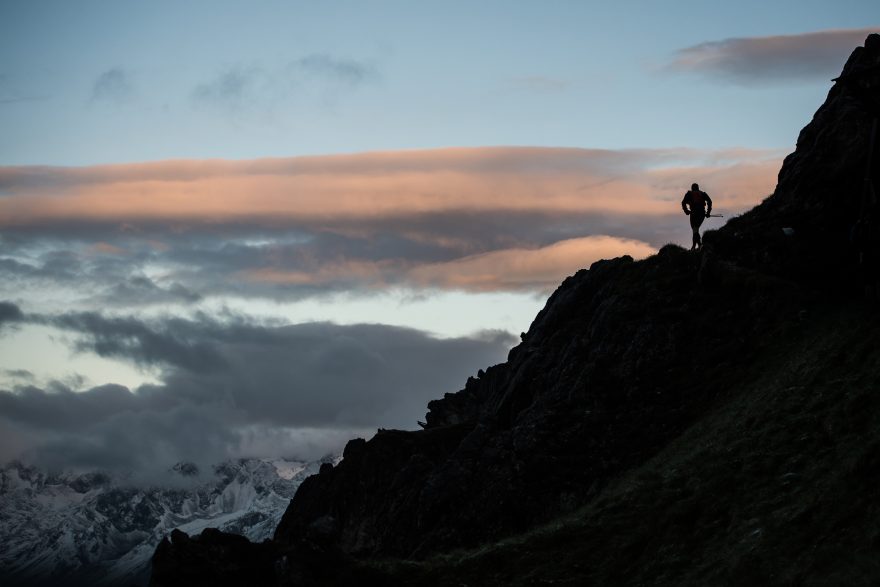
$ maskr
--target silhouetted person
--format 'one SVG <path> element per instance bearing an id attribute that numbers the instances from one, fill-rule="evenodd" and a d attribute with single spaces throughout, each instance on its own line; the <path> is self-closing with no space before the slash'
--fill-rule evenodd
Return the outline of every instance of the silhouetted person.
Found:
<path id="1" fill-rule="evenodd" d="M 699 229 L 704 219 L 711 214 L 712 206 L 712 201 L 708 194 L 700 190 L 698 183 L 693 183 L 690 190 L 684 196 L 681 203 L 684 213 L 690 216 L 690 223 L 693 233 L 692 250 L 698 247 L 702 247 L 702 243 Z"/>

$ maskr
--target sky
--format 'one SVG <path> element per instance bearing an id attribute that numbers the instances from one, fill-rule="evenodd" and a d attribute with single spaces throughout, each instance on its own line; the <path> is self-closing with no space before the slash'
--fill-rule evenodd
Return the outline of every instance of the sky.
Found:
<path id="1" fill-rule="evenodd" d="M 825 96 L 850 52 L 880 27 L 880 10 L 874 1 L 667 2 L 84 2 L 3 1 L 0 13 L 0 462 L 18 457 L 58 468 L 96 467 L 163 471 L 179 459 L 206 463 L 239 456 L 316 458 L 380 427 L 413 429 L 431 399 L 459 390 L 478 369 L 503 361 L 560 280 L 597 260 L 626 254 L 643 259 L 667 243 L 689 244 L 691 232 L 678 204 L 691 182 L 698 182 L 728 219 L 772 194 L 781 162 Z"/>

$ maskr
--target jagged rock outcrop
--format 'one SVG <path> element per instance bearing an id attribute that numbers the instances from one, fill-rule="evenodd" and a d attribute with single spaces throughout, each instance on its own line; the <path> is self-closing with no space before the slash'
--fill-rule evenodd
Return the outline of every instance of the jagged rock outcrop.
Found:
<path id="1" fill-rule="evenodd" d="M 360 558 L 383 557 L 420 558 L 513 535 L 591 502 L 609 483 L 646 462 L 742 390 L 754 387 L 773 357 L 782 341 L 790 341 L 811 313 L 836 302 L 854 272 L 848 234 L 863 206 L 862 186 L 867 168 L 877 179 L 877 167 L 866 160 L 879 92 L 877 65 L 880 61 L 880 36 L 874 34 L 850 58 L 841 77 L 810 124 L 801 133 L 795 153 L 785 159 L 774 194 L 754 210 L 705 235 L 706 250 L 696 255 L 669 244 L 653 257 L 636 263 L 627 257 L 599 262 L 563 281 L 505 363 L 491 367 L 468 380 L 464 389 L 430 403 L 424 431 L 381 431 L 369 441 L 351 440 L 339 465 L 326 467 L 302 484 L 275 533 L 275 545 L 321 545 Z"/>
<path id="2" fill-rule="evenodd" d="M 806 278 L 818 282 L 844 284 L 853 271 L 850 238 L 850 231 L 866 204 L 866 175 L 871 174 L 875 191 L 880 185 L 880 166 L 877 162 L 880 138 L 875 138 L 872 161 L 868 161 L 873 123 L 880 117 L 880 35 L 874 34 L 852 53 L 826 100 L 798 136 L 796 150 L 785 158 L 774 193 L 752 211 L 729 222 L 723 229 L 710 234 L 708 244 L 725 259 L 781 277 Z M 781 227 L 793 228 L 795 238 L 786 238 Z"/>
<path id="3" fill-rule="evenodd" d="M 207 527 L 198 535 L 190 536 L 179 530 L 174 530 L 158 546 L 153 557 L 151 584 L 157 586 L 175 585 L 223 587 L 256 586 L 283 586 L 388 585 L 375 572 L 365 568 L 359 568 L 347 555 L 330 543 L 316 535 L 293 543 L 283 543 L 267 540 L 256 544 L 242 536 Z"/>
<path id="4" fill-rule="evenodd" d="M 173 574 L 181 584 L 207 584 L 220 586 L 249 585 L 269 585 L 274 583 L 276 578 L 275 565 L 278 554 L 271 543 L 254 544 L 242 536 L 223 532 L 210 527 L 194 538 L 189 537 L 186 533 L 175 530 L 159 544 L 153 558 L 153 573 L 159 576 Z"/>

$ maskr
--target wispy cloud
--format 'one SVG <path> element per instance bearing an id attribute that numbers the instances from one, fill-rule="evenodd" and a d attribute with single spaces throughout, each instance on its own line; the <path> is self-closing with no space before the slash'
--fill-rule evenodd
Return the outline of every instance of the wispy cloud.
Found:
<path id="1" fill-rule="evenodd" d="M 21 90 L 13 81 L 10 75 L 6 74 L 0 73 L 0 104 L 13 104 L 46 100 L 51 96 L 44 94 L 37 94 Z"/>
<path id="2" fill-rule="evenodd" d="M 373 64 L 363 61 L 335 57 L 331 55 L 322 53 L 314 53 L 291 62 L 289 70 L 296 76 L 305 75 L 341 82 L 352 87 L 377 80 L 379 76 L 378 70 Z"/>
<path id="3" fill-rule="evenodd" d="M 261 98 L 260 93 L 269 81 L 265 71 L 257 67 L 234 66 L 221 72 L 215 77 L 203 83 L 198 84 L 193 90 L 192 95 L 197 102 L 238 110 Z"/>
<path id="4" fill-rule="evenodd" d="M 277 101 L 316 91 L 325 99 L 330 98 L 335 99 L 343 91 L 351 91 L 365 84 L 378 80 L 380 76 L 377 67 L 369 62 L 343 58 L 323 53 L 313 53 L 291 61 L 285 65 L 273 67 L 253 64 L 249 65 L 237 64 L 226 67 L 211 78 L 196 85 L 192 92 L 192 97 L 196 103 L 225 108 L 234 111 L 242 111 L 251 107 L 269 107 Z"/>
<path id="5" fill-rule="evenodd" d="M 179 283 L 173 281 L 164 286 L 158 284 L 153 280 L 143 275 L 130 275 L 103 293 L 98 295 L 95 299 L 109 306 L 119 305 L 132 306 L 174 303 L 188 304 L 199 302 L 204 297 Z"/>
<path id="6" fill-rule="evenodd" d="M 94 81 L 90 98 L 91 102 L 105 102 L 117 104 L 123 103 L 130 99 L 134 94 L 134 88 L 129 75 L 122 67 L 114 67 L 100 74 Z"/>
<path id="7" fill-rule="evenodd" d="M 17 95 L 12 95 L 0 96 L 0 104 L 13 104 L 45 100 L 50 97 L 47 95 L 23 95 L 19 94 Z"/>
<path id="8" fill-rule="evenodd" d="M 667 69 L 674 71 L 696 74 L 748 86 L 766 85 L 817 80 L 828 81 L 840 72 L 841 65 L 854 47 L 862 43 L 869 34 L 880 31 L 880 27 L 868 28 L 827 30 L 794 35 L 734 38 L 707 42 L 679 50 Z"/>

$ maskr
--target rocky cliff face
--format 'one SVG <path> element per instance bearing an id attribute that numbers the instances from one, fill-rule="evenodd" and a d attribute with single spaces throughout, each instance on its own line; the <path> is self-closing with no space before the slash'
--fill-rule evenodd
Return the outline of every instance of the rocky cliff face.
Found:
<path id="1" fill-rule="evenodd" d="M 756 387 L 805 322 L 839 303 L 841 296 L 857 296 L 849 231 L 863 208 L 862 186 L 867 168 L 877 177 L 877 166 L 867 160 L 871 129 L 880 96 L 880 36 L 874 34 L 850 58 L 841 77 L 810 124 L 801 133 L 795 153 L 785 159 L 775 193 L 760 206 L 704 237 L 705 250 L 692 254 L 670 244 L 653 257 L 637 263 L 626 257 L 597 263 L 562 282 L 505 363 L 481 371 L 460 390 L 430 403 L 424 431 L 381 431 L 371 440 L 352 440 L 341 462 L 304 481 L 274 534 L 274 548 L 288 553 L 310 548 L 362 559 L 395 557 L 417 559 L 522 533 L 537 525 L 595 502 L 615 480 L 645 464 L 710 416 L 724 410 L 743 390 Z M 176 566 L 162 566 L 176 551 L 169 545 L 157 555 L 155 585 L 175 585 Z M 284 566 L 274 577 L 279 584 L 309 583 L 308 575 L 293 576 Z"/>
<path id="2" fill-rule="evenodd" d="M 880 117 L 880 34 L 867 37 L 864 47 L 855 48 L 823 104 L 798 136 L 796 150 L 784 160 L 774 193 L 755 209 L 740 217 L 732 219 L 722 230 L 710 235 L 710 242 L 717 253 L 728 260 L 778 276 L 836 283 L 852 274 L 850 230 L 866 205 L 865 176 L 872 176 L 875 192 L 880 184 L 880 166 L 877 162 L 880 138 L 874 138 L 873 161 L 868 161 L 873 123 Z M 797 239 L 785 238 L 780 227 L 792 227 Z"/>

